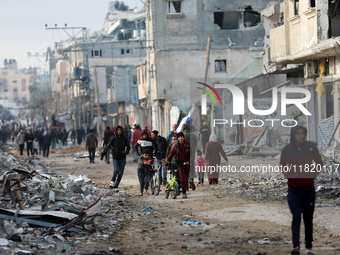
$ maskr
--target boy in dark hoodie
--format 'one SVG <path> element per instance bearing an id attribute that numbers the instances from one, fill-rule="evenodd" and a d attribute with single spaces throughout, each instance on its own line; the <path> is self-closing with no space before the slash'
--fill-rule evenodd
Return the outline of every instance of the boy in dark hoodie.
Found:
<path id="1" fill-rule="evenodd" d="M 316 146 L 313 142 L 306 141 L 307 130 L 304 126 L 297 125 L 291 129 L 291 143 L 285 146 L 282 151 L 280 161 L 280 165 L 283 173 L 288 180 L 288 196 L 287 196 L 289 207 L 293 217 L 291 229 L 292 231 L 293 246 L 292 255 L 296 255 L 300 254 L 300 235 L 301 215 L 302 213 L 305 227 L 305 242 L 306 254 L 315 254 L 312 252 L 313 230 L 313 218 L 315 203 L 315 194 L 314 181 L 323 166 L 322 159 Z M 314 160 L 316 166 L 312 166 Z"/>
<path id="2" fill-rule="evenodd" d="M 152 159 L 153 159 L 154 152 L 156 147 L 155 148 L 155 143 L 153 139 L 149 137 L 147 130 L 143 129 L 141 135 L 142 133 L 142 137 L 137 141 L 136 148 L 138 155 L 141 155 L 142 152 L 148 151 L 149 154 Z"/>
<path id="3" fill-rule="evenodd" d="M 130 149 L 130 144 L 128 140 L 124 135 L 123 129 L 121 125 L 116 127 L 116 132 L 115 134 L 106 145 L 104 150 L 101 154 L 101 155 L 100 159 L 103 160 L 104 154 L 105 156 L 107 152 L 112 145 L 112 155 L 114 170 L 112 179 L 110 184 L 110 188 L 114 188 L 116 192 L 119 192 L 118 187 L 123 175 L 126 162 L 126 155 L 129 153 Z"/>
<path id="4" fill-rule="evenodd" d="M 148 151 L 144 151 L 141 157 L 140 157 L 138 166 L 137 171 L 139 181 L 140 185 L 140 195 L 143 196 L 143 191 L 145 187 L 145 194 L 149 194 L 148 192 L 148 188 L 150 177 L 150 171 L 152 167 L 152 163 L 153 163 Z"/>

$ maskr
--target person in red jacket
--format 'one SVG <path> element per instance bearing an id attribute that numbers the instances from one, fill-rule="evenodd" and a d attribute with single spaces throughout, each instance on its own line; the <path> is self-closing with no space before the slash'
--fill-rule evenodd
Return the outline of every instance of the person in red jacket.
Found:
<path id="1" fill-rule="evenodd" d="M 190 145 L 189 140 L 184 139 L 184 135 L 182 131 L 177 134 L 178 141 L 174 146 L 171 152 L 167 158 L 167 161 L 170 162 L 172 158 L 172 157 L 176 155 L 177 159 L 177 164 L 179 168 L 178 170 L 180 178 L 182 188 L 183 198 L 187 198 L 186 194 L 188 185 L 190 168 Z"/>
<path id="2" fill-rule="evenodd" d="M 136 149 L 136 146 L 138 141 L 141 137 L 142 136 L 139 125 L 137 124 L 135 124 L 134 127 L 134 129 L 131 136 L 131 146 L 133 150 L 133 158 L 134 158 L 133 162 L 138 162 L 138 153 Z"/>
<path id="3" fill-rule="evenodd" d="M 292 255 L 296 255 L 300 254 L 300 235 L 301 215 L 302 213 L 305 227 L 305 242 L 306 254 L 315 254 L 312 252 L 313 230 L 313 218 L 315 203 L 315 195 L 314 180 L 323 167 L 322 159 L 316 146 L 313 142 L 306 141 L 307 130 L 304 126 L 297 125 L 291 129 L 291 139 L 290 143 L 284 147 L 281 153 L 280 163 L 281 169 L 285 177 L 288 178 L 288 194 L 287 198 L 289 207 L 292 214 L 292 226 L 291 226 L 293 245 Z M 312 164 L 314 160 L 315 165 Z"/>
<path id="4" fill-rule="evenodd" d="M 145 125 L 144 128 L 147 132 L 149 137 L 151 137 L 151 131 L 149 130 L 147 125 Z"/>

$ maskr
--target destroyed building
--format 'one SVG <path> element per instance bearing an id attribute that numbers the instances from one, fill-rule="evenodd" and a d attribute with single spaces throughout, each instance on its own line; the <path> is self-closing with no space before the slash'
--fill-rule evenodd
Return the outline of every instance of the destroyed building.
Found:
<path id="1" fill-rule="evenodd" d="M 139 121 L 138 117 L 139 115 L 136 65 L 145 60 L 146 56 L 145 43 L 145 14 L 143 9 L 131 9 L 122 2 L 110 1 L 107 14 L 105 18 L 103 28 L 89 36 L 85 33 L 75 41 L 71 39 L 61 42 L 57 46 L 57 51 L 63 59 L 58 62 L 57 67 L 57 79 L 60 80 L 61 88 L 65 93 L 58 92 L 59 98 L 58 110 L 63 111 L 66 107 L 78 125 L 98 125 L 99 122 L 102 126 L 113 125 L 124 125 Z M 65 71 L 67 79 L 59 79 L 60 71 L 58 71 L 59 65 L 63 65 Z M 98 105 L 100 109 L 100 118 L 98 118 L 97 109 Z"/>
<path id="2" fill-rule="evenodd" d="M 340 32 L 338 15 L 340 8 L 338 1 L 324 0 L 318 0 L 314 1 L 306 0 L 300 0 L 288 1 L 270 3 L 262 13 L 266 20 L 269 28 L 266 38 L 266 42 L 264 56 L 264 64 L 265 68 L 269 74 L 276 73 L 289 73 L 293 76 L 300 78 L 299 82 L 295 85 L 306 88 L 311 92 L 311 100 L 306 104 L 312 115 L 306 119 L 305 124 L 309 131 L 308 136 L 308 140 L 317 141 L 320 148 L 323 148 L 329 144 L 331 138 L 340 139 L 340 130 L 338 129 L 340 105 L 339 82 L 339 37 Z"/>
<path id="3" fill-rule="evenodd" d="M 192 80 L 204 82 L 206 72 L 209 79 L 245 78 L 252 77 L 262 73 L 262 59 L 263 43 L 265 32 L 260 13 L 270 1 L 238 1 L 235 5 L 235 1 L 213 0 L 157 1 L 145 0 L 147 45 L 147 61 L 141 74 L 146 76 L 139 85 L 139 90 L 144 90 L 144 98 L 140 102 L 142 107 L 148 107 L 149 116 L 152 115 L 152 127 L 165 134 L 171 129 L 171 125 L 175 123 L 180 113 L 187 113 L 193 102 L 190 103 Z M 210 64 L 206 70 L 207 44 L 209 36 L 212 40 L 209 53 Z"/>

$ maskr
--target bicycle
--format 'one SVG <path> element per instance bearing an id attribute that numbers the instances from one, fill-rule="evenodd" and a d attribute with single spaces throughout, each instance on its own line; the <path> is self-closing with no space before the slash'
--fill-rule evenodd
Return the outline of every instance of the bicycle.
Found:
<path id="1" fill-rule="evenodd" d="M 176 169 L 172 170 L 169 170 L 168 173 L 173 175 L 172 179 L 166 184 L 165 189 L 165 198 L 168 199 L 170 192 L 173 199 L 177 199 L 176 198 L 180 193 L 180 184 L 178 183 L 179 179 L 179 178 L 177 175 L 178 170 Z"/>
<path id="2" fill-rule="evenodd" d="M 158 195 L 160 191 L 160 182 L 158 178 L 158 172 L 161 166 L 163 165 L 160 165 L 158 171 L 155 168 L 154 170 L 154 165 L 152 165 L 152 169 L 150 171 L 150 181 L 149 179 L 152 195 Z"/>

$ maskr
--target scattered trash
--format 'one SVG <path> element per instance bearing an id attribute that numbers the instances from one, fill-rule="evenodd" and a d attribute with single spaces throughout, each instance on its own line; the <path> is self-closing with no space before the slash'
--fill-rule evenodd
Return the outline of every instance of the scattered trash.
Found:
<path id="1" fill-rule="evenodd" d="M 182 224 L 187 225 L 197 225 L 200 223 L 196 221 L 185 221 L 187 222 L 182 222 Z"/>
<path id="2" fill-rule="evenodd" d="M 154 209 L 150 206 L 147 207 L 141 210 L 145 212 L 146 211 L 153 211 Z"/>

